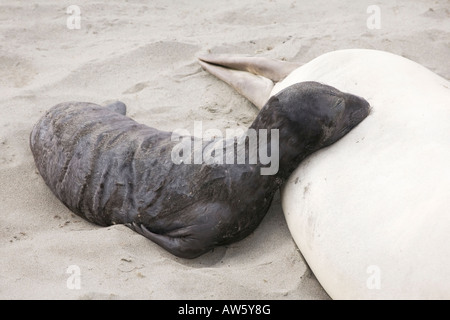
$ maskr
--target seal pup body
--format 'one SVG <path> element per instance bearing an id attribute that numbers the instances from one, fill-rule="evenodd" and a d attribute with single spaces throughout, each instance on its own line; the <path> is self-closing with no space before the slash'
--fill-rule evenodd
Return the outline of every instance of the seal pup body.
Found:
<path id="1" fill-rule="evenodd" d="M 165 132 L 140 124 L 125 116 L 125 105 L 118 103 L 105 107 L 90 103 L 78 102 L 62 103 L 49 110 L 38 122 L 31 133 L 30 146 L 39 172 L 52 191 L 70 210 L 92 222 L 103 226 L 120 223 L 128 226 L 161 246 L 176 256 L 193 259 L 217 246 L 241 240 L 255 229 L 267 212 L 274 194 L 280 185 L 306 156 L 337 141 L 367 116 L 369 109 L 368 103 L 363 99 L 315 82 L 304 82 L 287 88 L 271 98 L 262 109 L 249 129 L 279 130 L 279 171 L 273 175 L 261 175 L 261 163 L 229 164 L 176 164 L 172 161 L 171 152 L 177 142 L 172 141 L 170 132 Z M 209 142 L 203 140 L 201 148 L 206 148 Z"/>

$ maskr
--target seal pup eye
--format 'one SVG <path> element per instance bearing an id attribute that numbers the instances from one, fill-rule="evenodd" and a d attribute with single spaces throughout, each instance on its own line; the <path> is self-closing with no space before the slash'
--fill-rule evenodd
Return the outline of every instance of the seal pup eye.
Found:
<path id="1" fill-rule="evenodd" d="M 331 108 L 332 112 L 332 117 L 333 117 L 332 121 L 334 122 L 338 122 L 344 117 L 345 111 L 345 101 L 343 98 L 339 98 L 334 104 Z"/>
<path id="2" fill-rule="evenodd" d="M 336 110 L 343 109 L 345 104 L 344 102 L 344 99 L 340 98 L 339 98 L 332 107 L 332 109 L 338 109 Z"/>

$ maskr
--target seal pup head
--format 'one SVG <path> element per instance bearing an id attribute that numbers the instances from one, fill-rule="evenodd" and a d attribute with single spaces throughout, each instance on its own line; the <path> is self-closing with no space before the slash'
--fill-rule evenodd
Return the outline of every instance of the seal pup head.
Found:
<path id="1" fill-rule="evenodd" d="M 251 127 L 255 129 L 279 129 L 280 171 L 284 171 L 286 177 L 298 164 L 304 158 L 315 151 L 332 144 L 341 138 L 367 117 L 370 111 L 370 104 L 364 99 L 354 95 L 342 92 L 333 87 L 316 82 L 301 82 L 288 87 L 271 97 L 256 118 Z"/>
<path id="2" fill-rule="evenodd" d="M 286 92 L 281 92 L 277 97 L 285 111 L 289 112 L 289 119 L 295 127 L 295 123 L 302 126 L 301 133 L 309 132 L 313 133 L 320 128 L 319 133 L 321 136 L 318 147 L 322 148 L 330 145 L 341 138 L 367 117 L 370 112 L 370 105 L 365 99 L 348 93 L 344 93 L 333 87 L 316 82 L 302 82 L 286 88 Z"/>

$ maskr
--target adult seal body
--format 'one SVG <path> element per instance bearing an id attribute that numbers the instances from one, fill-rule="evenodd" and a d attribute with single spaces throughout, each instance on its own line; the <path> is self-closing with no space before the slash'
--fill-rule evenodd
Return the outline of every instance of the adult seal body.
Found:
<path id="1" fill-rule="evenodd" d="M 61 103 L 50 109 L 37 123 L 31 133 L 30 144 L 37 168 L 50 189 L 71 211 L 98 225 L 124 224 L 153 241 L 176 256 L 187 258 L 194 258 L 218 246 L 242 239 L 254 230 L 266 214 L 276 190 L 306 156 L 335 142 L 347 133 L 368 115 L 370 105 L 363 99 L 316 82 L 304 82 L 290 86 L 271 98 L 264 106 L 249 129 L 253 129 L 259 134 L 259 129 L 278 130 L 280 143 L 272 144 L 272 135 L 267 136 L 270 152 L 279 151 L 279 170 L 273 175 L 262 175 L 261 170 L 264 166 L 259 160 L 255 163 L 248 162 L 249 152 L 245 153 L 247 160 L 244 164 L 230 163 L 174 163 L 171 152 L 178 142 L 171 139 L 172 133 L 158 130 L 136 122 L 125 115 L 125 105 L 119 102 L 105 107 L 90 103 L 78 102 Z M 202 141 L 201 146 L 204 150 L 210 145 L 211 141 Z M 234 141 L 223 141 L 223 146 L 238 143 Z M 195 137 L 187 137 L 194 142 Z"/>
<path id="2" fill-rule="evenodd" d="M 450 82 L 415 62 L 390 53 L 372 50 L 345 50 L 329 53 L 319 57 L 295 71 L 283 83 L 285 87 L 308 78 L 366 97 L 374 111 L 357 129 L 324 152 L 315 153 L 293 173 L 282 194 L 282 205 L 290 229 L 296 242 L 318 279 L 332 298 L 340 299 L 450 299 L 450 169 Z M 300 195 L 305 201 L 297 201 Z"/>

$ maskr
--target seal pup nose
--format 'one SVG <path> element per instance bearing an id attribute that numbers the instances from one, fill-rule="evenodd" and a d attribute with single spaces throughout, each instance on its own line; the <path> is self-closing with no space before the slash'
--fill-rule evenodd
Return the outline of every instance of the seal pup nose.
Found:
<path id="1" fill-rule="evenodd" d="M 349 109 L 349 114 L 350 120 L 352 125 L 356 125 L 369 115 L 371 110 L 371 107 L 368 101 L 361 97 L 353 95 L 348 95 L 346 104 Z"/>

